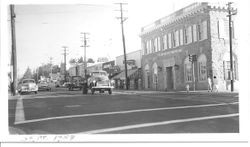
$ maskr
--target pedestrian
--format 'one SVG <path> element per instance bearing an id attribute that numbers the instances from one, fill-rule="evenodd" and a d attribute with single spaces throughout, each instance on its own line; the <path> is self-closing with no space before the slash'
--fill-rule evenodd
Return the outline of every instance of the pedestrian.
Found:
<path id="1" fill-rule="evenodd" d="M 217 77 L 215 75 L 213 78 L 214 91 L 217 92 L 218 92 L 218 87 L 219 89 Z"/>
<path id="2" fill-rule="evenodd" d="M 212 81 L 209 75 L 207 79 L 208 85 L 208 92 L 212 92 L 213 88 L 212 90 Z"/>
<path id="3" fill-rule="evenodd" d="M 189 84 L 187 84 L 186 87 L 186 92 L 189 93 Z"/>

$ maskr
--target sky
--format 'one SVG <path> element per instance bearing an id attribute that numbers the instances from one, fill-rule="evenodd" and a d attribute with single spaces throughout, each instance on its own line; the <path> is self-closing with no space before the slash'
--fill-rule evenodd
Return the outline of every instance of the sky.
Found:
<path id="1" fill-rule="evenodd" d="M 24 73 L 27 67 L 29 67 L 33 70 L 39 66 L 50 62 L 49 58 L 52 57 L 52 63 L 58 65 L 65 60 L 63 60 L 63 50 L 62 46 L 67 46 L 68 48 L 67 63 L 69 68 L 68 61 L 73 58 L 77 58 L 84 55 L 84 51 L 81 45 L 81 32 L 88 32 L 88 45 L 86 54 L 87 58 L 92 58 L 96 61 L 98 57 L 107 57 L 111 60 L 114 60 L 116 56 L 119 56 L 123 54 L 123 47 L 122 42 L 120 20 L 115 17 L 120 17 L 120 11 L 115 11 L 120 9 L 119 5 L 113 4 L 117 1 L 81 1 L 81 3 L 77 2 L 68 3 L 42 4 L 20 4 L 15 6 L 16 20 L 16 36 L 18 71 L 19 75 Z M 141 41 L 139 35 L 142 27 L 152 23 L 158 19 L 166 16 L 194 2 L 190 1 L 177 1 L 151 0 L 144 1 L 136 0 L 134 1 L 127 1 L 128 5 L 124 5 L 124 17 L 128 18 L 124 23 L 126 50 L 127 53 L 141 49 Z"/>
<path id="2" fill-rule="evenodd" d="M 22 75 L 28 66 L 32 69 L 34 69 L 40 65 L 48 63 L 51 56 L 53 58 L 52 63 L 57 65 L 64 61 L 63 58 L 63 50 L 62 46 L 67 46 L 68 48 L 67 62 L 72 58 L 77 58 L 84 55 L 84 51 L 81 45 L 81 32 L 88 32 L 88 46 L 86 56 L 95 60 L 99 57 L 107 57 L 111 60 L 115 59 L 115 57 L 123 54 L 120 20 L 116 18 L 120 16 L 119 6 L 111 2 L 94 2 L 96 3 L 86 2 L 88 3 L 56 4 L 32 4 L 34 5 L 28 4 L 16 5 L 15 9 L 16 15 L 16 36 L 17 50 L 18 72 Z M 127 53 L 141 49 L 141 41 L 139 35 L 142 27 L 151 23 L 160 18 L 168 15 L 176 10 L 193 3 L 186 1 L 184 3 L 179 1 L 174 3 L 171 1 L 156 0 L 158 3 L 152 0 L 148 0 L 146 1 L 129 1 L 128 5 L 124 5 L 124 17 L 128 18 L 124 23 L 126 50 Z"/>

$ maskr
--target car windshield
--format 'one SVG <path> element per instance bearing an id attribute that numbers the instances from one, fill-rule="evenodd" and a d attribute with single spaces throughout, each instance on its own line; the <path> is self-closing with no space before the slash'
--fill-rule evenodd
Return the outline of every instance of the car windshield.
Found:
<path id="1" fill-rule="evenodd" d="M 107 76 L 107 73 L 105 72 L 92 72 L 92 76 Z"/>
<path id="2" fill-rule="evenodd" d="M 35 83 L 35 81 L 33 80 L 23 80 L 22 84 L 23 83 Z"/>
<path id="3" fill-rule="evenodd" d="M 40 82 L 40 84 L 48 84 L 45 82 Z"/>
<path id="4" fill-rule="evenodd" d="M 107 76 L 97 76 L 93 78 L 94 80 L 99 81 L 104 81 L 109 80 Z"/>

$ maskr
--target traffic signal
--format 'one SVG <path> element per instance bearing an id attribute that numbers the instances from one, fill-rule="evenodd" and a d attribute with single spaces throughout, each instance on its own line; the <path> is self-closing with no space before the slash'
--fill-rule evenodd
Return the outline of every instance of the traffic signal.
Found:
<path id="1" fill-rule="evenodd" d="M 197 56 L 195 55 L 190 55 L 189 53 L 189 60 L 190 62 L 194 62 L 197 61 Z"/>
<path id="2" fill-rule="evenodd" d="M 193 55 L 190 55 L 189 53 L 189 61 L 192 62 L 193 60 Z"/>

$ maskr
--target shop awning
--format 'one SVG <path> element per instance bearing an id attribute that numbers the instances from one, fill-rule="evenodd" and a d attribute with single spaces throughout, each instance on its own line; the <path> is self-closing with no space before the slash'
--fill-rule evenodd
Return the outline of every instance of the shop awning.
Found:
<path id="1" fill-rule="evenodd" d="M 138 69 L 130 69 L 132 70 L 127 70 L 127 77 L 129 78 L 133 78 L 137 77 L 138 71 Z M 122 72 L 112 78 L 113 79 L 118 79 L 125 80 L 125 71 L 122 71 Z"/>

